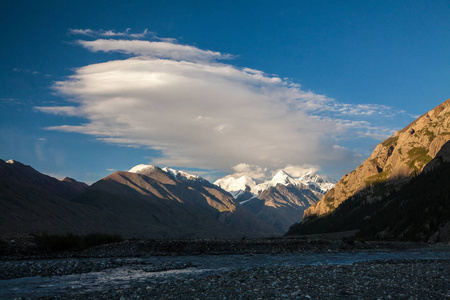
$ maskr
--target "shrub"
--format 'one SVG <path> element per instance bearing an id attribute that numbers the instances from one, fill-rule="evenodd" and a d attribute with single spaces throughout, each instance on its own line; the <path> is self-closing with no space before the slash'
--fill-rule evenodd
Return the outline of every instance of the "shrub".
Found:
<path id="1" fill-rule="evenodd" d="M 42 232 L 32 236 L 34 236 L 34 241 L 39 249 L 46 252 L 65 251 L 74 251 L 83 250 L 88 248 L 105 244 L 119 242 L 123 240 L 120 235 L 112 235 L 101 233 L 94 233 L 82 236 L 69 233 L 62 235 L 50 235 L 46 232 Z"/>

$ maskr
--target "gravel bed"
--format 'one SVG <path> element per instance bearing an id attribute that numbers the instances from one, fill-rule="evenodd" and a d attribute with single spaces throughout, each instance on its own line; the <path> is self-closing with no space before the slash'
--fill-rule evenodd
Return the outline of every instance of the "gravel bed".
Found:
<path id="1" fill-rule="evenodd" d="M 139 260 L 129 259 L 124 259 L 111 258 L 107 259 L 85 259 L 81 260 L 77 259 L 63 260 L 47 260 L 15 261 L 0 262 L 0 280 L 38 276 L 58 276 L 74 274 L 79 274 L 102 271 L 102 270 L 121 267 L 127 265 L 136 266 L 131 269 L 140 269 L 146 272 L 160 272 L 170 270 L 179 270 L 195 266 L 191 263 L 187 262 L 163 263 L 153 263 Z"/>
<path id="2" fill-rule="evenodd" d="M 54 299 L 116 299 L 120 300 L 133 299 L 300 299 L 450 299 L 450 260 L 414 260 L 412 261 L 396 261 L 356 263 L 352 265 L 328 265 L 310 266 L 255 268 L 248 270 L 240 270 L 223 274 L 210 275 L 191 278 L 170 280 L 157 284 L 148 283 L 139 285 L 126 289 L 119 287 L 105 292 L 88 294 L 61 296 Z"/>
<path id="3" fill-rule="evenodd" d="M 2 271 L 0 274 L 0 280 L 25 277 L 40 276 L 58 276 L 72 274 L 77 274 L 100 271 L 109 268 L 114 268 L 122 266 L 123 264 L 122 260 L 118 259 L 107 259 L 102 261 L 96 260 L 91 260 L 79 261 L 75 260 L 65 261 L 56 260 L 28 261 L 16 261 L 0 262 L 0 267 Z"/>

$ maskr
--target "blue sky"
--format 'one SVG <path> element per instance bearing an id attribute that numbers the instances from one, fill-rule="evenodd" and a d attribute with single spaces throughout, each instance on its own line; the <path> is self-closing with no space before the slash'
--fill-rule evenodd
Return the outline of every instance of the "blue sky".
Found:
<path id="1" fill-rule="evenodd" d="M 150 163 L 189 170 L 212 179 L 228 173 L 268 174 L 287 166 L 294 170 L 313 169 L 338 178 L 358 165 L 380 141 L 449 97 L 450 2 L 432 1 L 66 1 L 11 1 L 3 6 L 0 14 L 2 46 L 0 50 L 0 158 L 17 160 L 30 165 L 40 171 L 60 178 L 68 176 L 91 183 L 116 170 L 126 170 L 137 164 Z"/>

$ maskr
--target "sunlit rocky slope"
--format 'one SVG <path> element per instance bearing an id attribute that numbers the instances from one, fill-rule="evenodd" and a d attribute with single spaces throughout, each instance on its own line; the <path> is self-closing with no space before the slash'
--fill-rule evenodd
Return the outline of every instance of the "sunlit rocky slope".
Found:
<path id="1" fill-rule="evenodd" d="M 306 210 L 304 216 L 305 219 L 312 216 L 320 216 L 328 214 L 333 211 L 344 201 L 358 192 L 377 183 L 384 183 L 389 184 L 389 180 L 399 180 L 403 179 L 408 180 L 412 176 L 420 173 L 427 164 L 435 157 L 437 153 L 446 142 L 450 140 L 450 99 L 417 119 L 405 128 L 397 132 L 391 137 L 379 144 L 367 160 L 366 160 L 352 172 L 343 176 L 336 186 L 327 193 L 323 199 Z"/>
<path id="2" fill-rule="evenodd" d="M 366 220 L 373 218 L 373 214 L 384 207 L 389 201 L 391 195 L 405 188 L 410 180 L 424 171 L 433 169 L 433 166 L 449 159 L 445 145 L 450 139 L 450 99 L 420 117 L 405 128 L 397 132 L 391 137 L 377 146 L 369 158 L 365 161 L 352 172 L 346 175 L 319 201 L 305 211 L 302 223 L 294 225 L 287 234 L 302 234 L 360 229 L 364 226 Z M 444 186 L 434 186 L 437 190 L 445 188 Z M 409 222 L 406 218 L 403 222 Z"/>

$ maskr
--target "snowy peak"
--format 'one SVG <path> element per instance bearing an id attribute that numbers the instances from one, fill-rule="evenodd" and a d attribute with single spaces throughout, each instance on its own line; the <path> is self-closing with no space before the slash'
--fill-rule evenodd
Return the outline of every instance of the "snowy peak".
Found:
<path id="1" fill-rule="evenodd" d="M 297 182 L 294 178 L 283 170 L 279 170 L 281 171 L 277 172 L 270 182 L 271 186 L 276 186 L 276 184 L 288 185 L 291 184 L 296 184 Z"/>
<path id="2" fill-rule="evenodd" d="M 145 175 L 146 174 L 150 174 L 155 171 L 159 169 L 158 167 L 153 165 L 140 164 L 130 169 L 128 172 L 133 173 L 141 174 Z"/>
<path id="3" fill-rule="evenodd" d="M 158 167 L 154 165 L 153 165 L 140 164 L 130 169 L 128 172 L 140 174 L 145 175 L 150 175 L 156 171 L 161 171 L 168 174 L 171 177 L 182 181 L 189 182 L 200 182 L 205 181 L 203 178 L 197 175 L 190 174 L 186 172 L 177 170 L 167 167 L 165 167 L 161 169 Z"/>
<path id="4" fill-rule="evenodd" d="M 235 178 L 230 175 L 229 175 L 214 182 L 214 184 L 229 192 L 234 196 L 236 194 L 241 191 L 247 191 L 249 188 L 252 192 L 256 191 L 253 189 L 257 186 L 256 185 L 255 181 L 250 177 L 245 175 L 238 178 Z"/>
<path id="5" fill-rule="evenodd" d="M 311 172 L 304 175 L 299 178 L 300 181 L 307 185 L 311 188 L 324 194 L 333 188 L 336 182 L 336 181 L 331 179 L 331 180 L 324 178 L 320 176 L 315 173 Z"/>
<path id="6" fill-rule="evenodd" d="M 310 189 L 323 194 L 334 187 L 334 182 L 326 179 L 314 173 L 309 173 L 297 178 L 291 175 L 284 170 L 280 170 L 271 178 L 273 179 L 257 184 L 256 184 L 255 180 L 250 177 L 245 175 L 238 178 L 229 175 L 216 181 L 213 183 L 232 194 L 235 198 L 241 194 L 242 192 L 250 190 L 253 194 L 257 195 L 266 190 L 279 184 L 286 186 L 292 185 L 302 189 Z"/>
<path id="7" fill-rule="evenodd" d="M 201 177 L 197 175 L 190 174 L 186 172 L 173 169 L 171 168 L 166 167 L 162 168 L 162 170 L 170 175 L 175 178 L 184 181 L 194 181 L 198 182 L 203 181 L 205 180 Z"/>
<path id="8" fill-rule="evenodd" d="M 315 182 L 319 183 L 320 182 L 324 182 L 324 179 L 316 174 L 317 173 L 309 172 L 308 173 L 300 177 L 299 179 L 306 182 Z"/>

